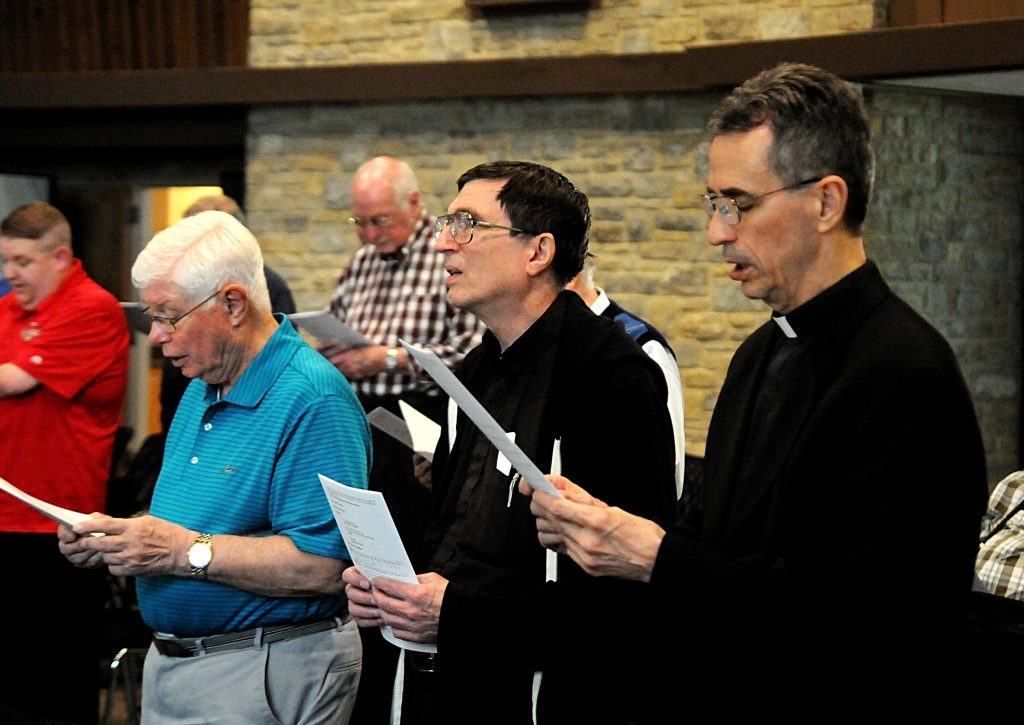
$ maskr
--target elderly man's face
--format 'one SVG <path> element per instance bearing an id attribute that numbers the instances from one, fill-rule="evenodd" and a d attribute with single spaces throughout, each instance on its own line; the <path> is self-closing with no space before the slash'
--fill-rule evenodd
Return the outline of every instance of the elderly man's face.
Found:
<path id="1" fill-rule="evenodd" d="M 70 251 L 64 246 L 52 251 L 43 251 L 49 234 L 40 240 L 6 237 L 0 238 L 0 253 L 3 263 L 3 274 L 11 285 L 12 291 L 21 306 L 27 310 L 34 309 L 56 290 L 65 276 L 70 264 Z"/>
<path id="2" fill-rule="evenodd" d="M 749 298 L 762 300 L 776 312 L 785 314 L 811 298 L 819 291 L 818 276 L 825 262 L 815 228 L 815 197 L 810 191 L 816 187 L 804 186 L 768 194 L 753 202 L 754 198 L 786 186 L 769 168 L 768 155 L 774 137 L 769 126 L 762 126 L 747 132 L 721 134 L 712 140 L 709 151 L 708 195 L 735 199 L 740 211 L 740 223 L 733 226 L 717 211 L 708 222 L 708 238 L 711 245 L 721 247 L 724 260 L 733 266 L 728 274 L 732 280 L 740 282 L 743 294 Z"/>
<path id="3" fill-rule="evenodd" d="M 362 242 L 374 245 L 380 254 L 392 254 L 403 247 L 414 229 L 420 213 L 419 191 L 414 191 L 402 199 L 396 199 L 393 189 L 382 178 L 373 178 L 354 184 L 352 191 L 352 208 L 353 216 L 357 221 L 357 233 Z"/>
<path id="4" fill-rule="evenodd" d="M 188 378 L 199 378 L 208 384 L 215 385 L 230 381 L 230 367 L 234 360 L 231 343 L 231 330 L 226 312 L 224 296 L 218 293 L 173 325 L 173 332 L 168 329 L 169 325 L 157 323 L 151 325 L 149 340 L 155 345 L 159 345 L 164 356 Z M 140 296 L 149 314 L 174 320 L 203 300 L 186 300 L 177 286 L 167 282 L 158 282 L 141 290 Z"/>

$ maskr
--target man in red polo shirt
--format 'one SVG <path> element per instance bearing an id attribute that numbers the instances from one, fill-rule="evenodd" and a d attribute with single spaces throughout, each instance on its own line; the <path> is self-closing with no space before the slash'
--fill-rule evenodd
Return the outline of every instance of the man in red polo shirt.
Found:
<path id="1" fill-rule="evenodd" d="M 0 477 L 44 501 L 85 513 L 104 510 L 113 443 L 125 395 L 129 336 L 126 320 L 115 298 L 90 279 L 72 253 L 70 224 L 61 212 L 47 203 L 37 202 L 21 206 L 0 223 L 0 255 L 11 292 L 0 299 Z M 3 598 L 11 650 L 19 663 L 0 679 L 0 721 L 95 723 L 98 710 L 98 652 L 95 642 L 103 600 L 103 581 L 95 572 L 75 568 L 60 554 L 55 536 L 57 525 L 9 495 L 0 495 L 0 557 L 5 563 Z"/>

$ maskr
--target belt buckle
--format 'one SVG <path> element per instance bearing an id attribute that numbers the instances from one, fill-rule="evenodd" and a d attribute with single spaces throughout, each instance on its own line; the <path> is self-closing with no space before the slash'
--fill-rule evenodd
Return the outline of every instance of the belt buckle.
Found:
<path id="1" fill-rule="evenodd" d="M 173 641 L 153 637 L 154 645 L 158 652 L 166 656 L 179 658 L 186 657 L 193 657 L 197 652 L 185 646 Z"/>
<path id="2" fill-rule="evenodd" d="M 429 653 L 410 651 L 411 658 L 410 659 L 413 666 L 418 672 L 427 673 L 433 673 L 436 669 L 436 654 L 432 652 Z"/>

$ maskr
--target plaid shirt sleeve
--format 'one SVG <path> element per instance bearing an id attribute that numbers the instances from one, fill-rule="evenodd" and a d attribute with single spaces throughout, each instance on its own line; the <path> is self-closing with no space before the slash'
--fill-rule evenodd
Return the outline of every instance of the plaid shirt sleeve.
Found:
<path id="1" fill-rule="evenodd" d="M 1024 471 L 1017 471 L 1004 478 L 995 488 L 990 496 L 988 509 L 982 521 L 981 538 L 983 542 L 976 558 L 976 573 L 985 590 L 993 594 L 1010 598 L 1024 600 L 1024 511 L 1020 511 L 1011 517 L 1000 531 L 989 537 L 990 533 L 998 524 L 1024 496 Z"/>
<path id="2" fill-rule="evenodd" d="M 443 255 L 435 251 L 433 244 L 433 218 L 425 211 L 400 254 L 382 257 L 371 244 L 361 248 L 341 276 L 330 304 L 331 312 L 378 344 L 396 346 L 402 340 L 433 351 L 448 367 L 455 368 L 469 350 L 481 342 L 484 326 L 473 314 L 453 308 L 447 301 Z M 411 390 L 426 392 L 440 391 L 429 377 L 415 366 L 412 371 L 386 372 L 353 383 L 360 395 L 398 395 Z"/>

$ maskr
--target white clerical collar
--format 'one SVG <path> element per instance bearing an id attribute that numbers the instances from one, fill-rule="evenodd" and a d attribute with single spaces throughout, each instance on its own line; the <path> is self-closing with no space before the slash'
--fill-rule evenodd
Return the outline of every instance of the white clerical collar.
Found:
<path id="1" fill-rule="evenodd" d="M 591 311 L 600 316 L 610 305 L 610 299 L 602 288 L 596 287 L 598 294 L 598 296 L 590 307 Z"/>
<path id="2" fill-rule="evenodd" d="M 798 337 L 796 332 L 786 318 L 786 316 L 773 316 L 772 318 L 782 331 L 787 338 L 793 339 Z"/>

